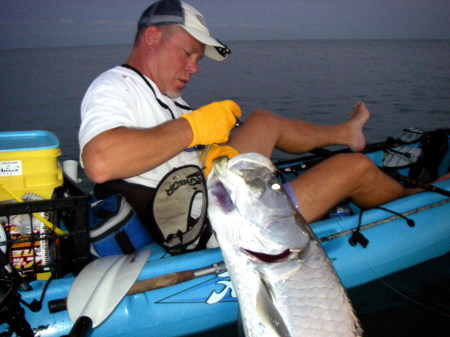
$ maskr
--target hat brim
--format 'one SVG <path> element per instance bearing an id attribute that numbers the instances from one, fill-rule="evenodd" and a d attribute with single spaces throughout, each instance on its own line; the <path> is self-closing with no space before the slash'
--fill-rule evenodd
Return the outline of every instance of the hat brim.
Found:
<path id="1" fill-rule="evenodd" d="M 192 36 L 199 41 L 205 45 L 205 55 L 213 60 L 218 61 L 223 61 L 228 57 L 228 53 L 224 56 L 217 51 L 216 47 L 221 48 L 228 48 L 217 40 L 206 34 L 202 32 L 183 25 L 179 25 L 184 29 Z"/>

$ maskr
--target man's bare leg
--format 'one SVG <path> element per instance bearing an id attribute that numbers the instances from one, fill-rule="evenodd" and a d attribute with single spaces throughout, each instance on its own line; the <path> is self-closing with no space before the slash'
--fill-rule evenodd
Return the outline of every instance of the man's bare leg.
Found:
<path id="1" fill-rule="evenodd" d="M 325 215 L 327 211 L 340 201 L 350 197 L 355 204 L 363 208 L 369 208 L 421 191 L 420 189 L 407 189 L 377 168 L 370 159 L 361 154 L 340 154 L 326 160 L 306 172 L 290 182 L 290 184 L 296 196 L 302 216 L 309 222 L 316 221 Z"/>
<path id="2" fill-rule="evenodd" d="M 302 121 L 284 118 L 263 110 L 256 110 L 249 117 L 233 134 L 229 143 L 232 146 L 242 153 L 249 152 L 257 152 L 270 157 L 275 147 L 283 151 L 290 153 L 304 153 L 316 148 L 331 145 L 346 145 L 353 151 L 359 151 L 363 149 L 365 145 L 365 138 L 362 132 L 362 128 L 371 115 L 363 103 L 357 103 L 348 121 L 337 125 L 329 126 L 324 126 Z"/>
<path id="3" fill-rule="evenodd" d="M 382 172 L 369 158 L 361 154 L 340 154 L 324 161 L 290 182 L 300 206 L 300 212 L 308 222 L 316 221 L 324 216 L 326 212 L 339 202 L 349 197 L 359 206 L 363 208 L 370 208 L 403 197 L 423 191 L 419 188 L 405 188 L 395 180 Z M 371 115 L 363 103 L 357 103 L 354 108 L 352 115 L 347 122 L 334 126 L 321 126 L 305 122 L 286 119 L 261 110 L 256 111 L 248 119 L 233 135 L 230 144 L 242 153 L 249 152 L 257 152 L 270 157 L 274 146 L 288 152 L 298 153 L 305 152 L 318 147 L 336 144 L 346 145 L 355 152 L 365 148 L 365 139 L 362 133 L 362 127 Z M 450 179 L 450 173 L 438 180 Z"/>

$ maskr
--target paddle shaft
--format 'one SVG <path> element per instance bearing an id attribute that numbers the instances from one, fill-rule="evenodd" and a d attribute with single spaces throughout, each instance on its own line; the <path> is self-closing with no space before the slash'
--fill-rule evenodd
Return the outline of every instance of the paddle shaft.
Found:
<path id="1" fill-rule="evenodd" d="M 144 292 L 151 290 L 154 290 L 184 282 L 194 279 L 196 276 L 194 270 L 186 270 L 188 271 L 176 272 L 159 276 L 145 280 L 135 282 L 126 295 L 131 295 Z"/>
<path id="2" fill-rule="evenodd" d="M 93 326 L 93 322 L 91 318 L 86 316 L 80 316 L 76 321 L 74 325 L 69 334 L 69 335 L 62 337 L 81 337 L 90 336 L 92 332 Z"/>
<path id="3" fill-rule="evenodd" d="M 226 270 L 225 263 L 221 262 L 207 267 L 191 270 L 189 270 L 162 275 L 144 280 L 135 282 L 128 291 L 125 296 L 132 295 L 152 290 L 154 290 L 185 282 L 196 278 L 202 276 L 215 273 L 218 274 Z M 50 313 L 54 313 L 68 309 L 67 308 L 67 298 L 54 300 L 49 302 L 48 306 Z"/>

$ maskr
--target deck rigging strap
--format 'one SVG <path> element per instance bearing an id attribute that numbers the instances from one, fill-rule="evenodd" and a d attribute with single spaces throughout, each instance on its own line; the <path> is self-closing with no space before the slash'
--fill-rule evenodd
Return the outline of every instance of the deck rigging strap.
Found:
<path id="1" fill-rule="evenodd" d="M 348 240 L 351 246 L 356 246 L 358 243 L 361 244 L 365 249 L 370 241 L 362 234 L 360 230 L 361 230 L 362 216 L 364 212 L 364 210 L 362 210 L 359 215 L 358 225 L 351 236 Z M 404 215 L 395 211 L 379 206 L 377 206 L 373 208 L 376 208 L 382 210 L 386 212 L 394 214 L 398 217 L 404 219 L 409 227 L 413 227 L 415 226 L 415 222 L 411 219 Z"/>
<path id="2" fill-rule="evenodd" d="M 367 229 L 380 225 L 384 223 L 392 221 L 401 217 L 401 216 L 405 217 L 436 207 L 449 203 L 450 199 L 445 199 L 440 201 L 427 205 L 405 212 L 380 220 L 360 226 L 359 230 L 361 231 Z M 320 238 L 318 239 L 321 243 L 325 242 L 351 234 L 355 231 L 355 228 L 344 231 Z"/>

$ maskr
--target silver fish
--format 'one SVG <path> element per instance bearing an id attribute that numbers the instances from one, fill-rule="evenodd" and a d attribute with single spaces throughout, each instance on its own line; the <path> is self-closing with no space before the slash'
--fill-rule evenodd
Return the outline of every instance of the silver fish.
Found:
<path id="1" fill-rule="evenodd" d="M 214 232 L 219 243 L 233 284 L 238 297 L 246 337 L 285 336 L 317 336 L 332 337 L 361 336 L 362 331 L 347 294 L 324 251 L 305 221 L 295 209 L 280 183 L 275 176 L 275 167 L 267 157 L 253 153 L 246 153 L 230 159 L 223 157 L 215 160 L 213 170 L 208 178 L 208 196 L 209 200 L 208 213 Z"/>

